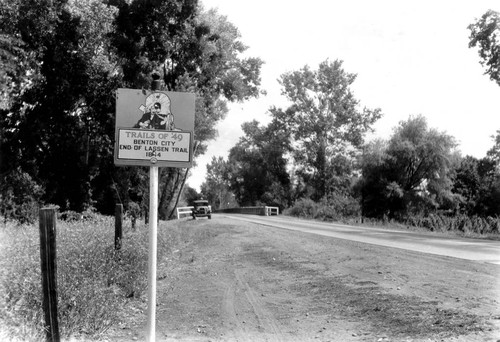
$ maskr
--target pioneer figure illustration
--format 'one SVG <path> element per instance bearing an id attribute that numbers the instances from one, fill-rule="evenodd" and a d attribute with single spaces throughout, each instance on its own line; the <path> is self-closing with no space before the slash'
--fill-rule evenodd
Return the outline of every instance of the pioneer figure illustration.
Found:
<path id="1" fill-rule="evenodd" d="M 146 97 L 145 105 L 141 105 L 139 109 L 144 113 L 133 128 L 166 130 L 172 131 L 178 131 L 174 123 L 174 116 L 171 111 L 171 103 L 170 99 L 166 94 L 159 92 L 154 92 Z"/>

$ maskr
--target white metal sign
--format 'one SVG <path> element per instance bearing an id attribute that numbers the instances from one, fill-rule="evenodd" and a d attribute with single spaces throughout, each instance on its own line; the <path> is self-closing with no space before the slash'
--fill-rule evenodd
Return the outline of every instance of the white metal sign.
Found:
<path id="1" fill-rule="evenodd" d="M 158 131 L 135 129 L 123 129 L 119 128 L 118 139 L 118 148 L 117 159 L 121 161 L 128 160 L 143 161 L 147 161 L 154 165 L 160 162 L 190 162 L 191 155 L 190 154 L 191 149 L 192 133 L 179 131 Z"/>

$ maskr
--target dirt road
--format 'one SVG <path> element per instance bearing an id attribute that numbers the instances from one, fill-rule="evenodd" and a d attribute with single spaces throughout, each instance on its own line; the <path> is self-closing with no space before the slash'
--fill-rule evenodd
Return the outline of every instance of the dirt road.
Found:
<path id="1" fill-rule="evenodd" d="M 189 220 L 159 225 L 159 229 L 171 229 L 178 237 L 170 254 L 159 260 L 157 291 L 158 295 L 156 341 L 496 341 L 500 340 L 500 266 L 377 246 L 257 225 L 215 216 L 212 220 Z M 121 325 L 110 330 L 105 338 L 114 341 L 145 340 L 146 300 L 132 300 Z"/>

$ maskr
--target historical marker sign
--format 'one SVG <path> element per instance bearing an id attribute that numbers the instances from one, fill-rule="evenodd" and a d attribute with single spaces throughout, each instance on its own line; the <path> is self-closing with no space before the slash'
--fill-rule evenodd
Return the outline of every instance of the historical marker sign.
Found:
<path id="1" fill-rule="evenodd" d="M 116 93 L 115 153 L 114 160 L 116 165 L 149 166 L 150 171 L 149 230 L 148 281 L 147 341 L 155 341 L 156 299 L 156 282 L 158 206 L 158 167 L 192 167 L 194 130 L 195 98 L 194 93 L 169 92 L 154 90 L 118 89 Z"/>
<path id="2" fill-rule="evenodd" d="M 132 89 L 117 89 L 115 137 L 115 165 L 134 165 L 168 167 L 192 167 L 192 158 L 195 104 L 195 95 L 191 93 L 140 90 Z"/>

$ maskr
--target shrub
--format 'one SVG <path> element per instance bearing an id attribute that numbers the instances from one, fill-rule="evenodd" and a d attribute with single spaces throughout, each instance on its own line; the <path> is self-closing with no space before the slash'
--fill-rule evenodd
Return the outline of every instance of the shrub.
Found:
<path id="1" fill-rule="evenodd" d="M 448 231 L 460 233 L 461 235 L 478 234 L 476 235 L 499 234 L 500 232 L 500 218 L 488 217 L 484 218 L 479 216 L 468 216 L 463 214 L 459 215 L 451 216 L 439 214 L 432 214 L 427 216 L 412 216 L 405 219 L 404 223 L 411 226 L 424 228 L 433 231 Z"/>
<path id="2" fill-rule="evenodd" d="M 323 201 L 323 205 L 331 208 L 335 211 L 337 218 L 359 217 L 361 212 L 361 207 L 358 200 L 350 196 L 344 196 L 339 194 L 335 194 L 326 201 Z"/>
<path id="3" fill-rule="evenodd" d="M 310 199 L 301 199 L 297 201 L 293 207 L 285 211 L 285 214 L 298 217 L 306 218 L 310 218 L 327 221 L 335 221 L 346 220 L 350 218 L 359 218 L 360 214 L 360 207 L 358 202 L 354 198 L 342 196 L 334 196 L 328 199 L 325 198 L 318 203 Z"/>
<path id="4" fill-rule="evenodd" d="M 318 210 L 318 205 L 313 200 L 309 199 L 301 199 L 297 201 L 296 202 L 292 208 L 288 209 L 286 213 L 292 216 L 306 218 L 315 218 Z"/>
<path id="5" fill-rule="evenodd" d="M 0 213 L 3 217 L 4 221 L 9 220 L 14 220 L 20 223 L 31 223 L 35 222 L 38 216 L 38 209 L 40 200 L 43 194 L 43 188 L 34 181 L 30 175 L 18 168 L 6 174 L 2 175 L 0 185 Z"/>
<path id="6" fill-rule="evenodd" d="M 131 219 L 132 229 L 135 229 L 136 225 L 137 219 L 141 217 L 142 212 L 141 211 L 140 205 L 137 203 L 132 201 L 128 203 L 128 208 L 126 212 L 127 216 L 129 216 Z"/>
<path id="7" fill-rule="evenodd" d="M 59 214 L 58 215 L 58 219 L 65 220 L 63 221 L 71 222 L 83 220 L 83 216 L 82 214 L 75 211 L 69 210 L 65 210 L 67 211 L 62 212 Z"/>
<path id="8" fill-rule="evenodd" d="M 489 227 L 489 232 L 495 234 L 496 232 L 496 234 L 500 233 L 500 218 L 498 217 L 495 218 L 490 216 L 486 218 L 487 219 Z"/>

